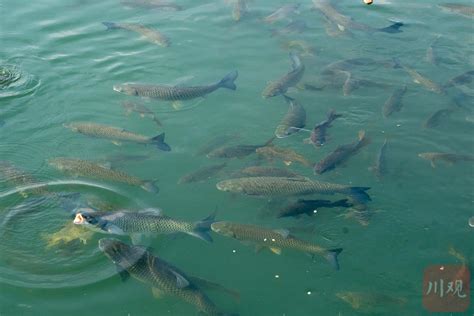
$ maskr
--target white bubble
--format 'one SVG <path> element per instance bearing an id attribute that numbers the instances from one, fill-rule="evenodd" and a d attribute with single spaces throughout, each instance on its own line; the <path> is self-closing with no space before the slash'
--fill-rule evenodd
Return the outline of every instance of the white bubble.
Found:
<path id="1" fill-rule="evenodd" d="M 307 291 L 307 295 L 311 295 L 313 293 L 311 291 Z"/>
<path id="2" fill-rule="evenodd" d="M 281 277 L 277 274 L 273 277 L 277 278 Z"/>
<path id="3" fill-rule="evenodd" d="M 235 248 L 234 250 L 232 250 L 233 253 L 237 253 L 236 252 Z"/>

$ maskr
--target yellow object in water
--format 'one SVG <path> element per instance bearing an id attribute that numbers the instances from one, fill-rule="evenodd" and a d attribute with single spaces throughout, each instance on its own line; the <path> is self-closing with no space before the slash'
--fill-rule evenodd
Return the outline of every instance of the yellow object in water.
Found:
<path id="1" fill-rule="evenodd" d="M 42 237 L 47 243 L 46 247 L 47 249 L 61 245 L 68 244 L 73 241 L 79 239 L 84 245 L 91 238 L 94 233 L 90 230 L 80 225 L 76 225 L 70 222 L 58 231 L 54 233 L 50 234 L 44 234 Z"/>

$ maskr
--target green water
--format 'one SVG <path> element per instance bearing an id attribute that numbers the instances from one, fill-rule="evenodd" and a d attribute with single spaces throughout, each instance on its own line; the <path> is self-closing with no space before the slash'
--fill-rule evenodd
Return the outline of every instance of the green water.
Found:
<path id="1" fill-rule="evenodd" d="M 169 216 L 196 222 L 216 210 L 218 219 L 259 225 L 271 228 L 316 226 L 316 232 L 293 234 L 329 247 L 342 247 L 339 271 L 335 271 L 321 258 L 314 262 L 305 254 L 285 249 L 280 257 L 267 251 L 256 254 L 253 247 L 213 233 L 212 245 L 187 236 L 154 238 L 150 245 L 154 253 L 187 273 L 208 279 L 241 292 L 239 303 L 216 291 L 207 293 L 221 309 L 245 315 L 429 315 L 422 307 L 422 272 L 428 265 L 461 263 L 448 252 L 451 246 L 472 262 L 474 255 L 468 219 L 474 215 L 473 162 L 441 163 L 435 168 L 416 155 L 421 152 L 442 152 L 474 154 L 472 112 L 473 83 L 450 89 L 448 96 L 434 93 L 415 83 L 405 70 L 370 65 L 351 69 L 352 75 L 380 85 L 363 86 L 344 97 L 340 86 L 316 91 L 290 89 L 288 93 L 306 108 L 308 130 L 324 119 L 331 108 L 344 115 L 329 130 L 329 143 L 318 150 L 302 141 L 310 134 L 303 131 L 287 138 L 275 140 L 275 145 L 296 150 L 312 161 L 319 161 L 338 146 L 355 140 L 359 130 L 364 130 L 373 142 L 337 170 L 315 176 L 311 169 L 294 163 L 288 168 L 316 180 L 370 187 L 369 225 L 362 225 L 353 218 L 341 216 L 345 210 L 327 209 L 312 217 L 278 219 L 268 213 L 268 205 L 277 210 L 284 201 L 233 195 L 216 190 L 216 182 L 233 177 L 238 169 L 255 164 L 256 156 L 229 160 L 224 170 L 204 183 L 176 184 L 182 176 L 203 166 L 222 162 L 195 153 L 218 135 L 238 135 L 230 144 L 261 144 L 270 138 L 288 108 L 281 96 L 263 100 L 260 94 L 269 81 L 276 80 L 291 69 L 285 42 L 303 40 L 314 49 L 314 55 L 301 57 L 306 69 L 302 82 L 317 82 L 324 66 L 342 59 L 364 57 L 387 61 L 394 57 L 439 84 L 474 67 L 474 20 L 441 10 L 434 1 L 380 1 L 369 7 L 358 1 L 343 1 L 337 5 L 341 12 L 375 28 L 388 26 L 388 18 L 405 22 L 402 34 L 353 32 L 353 36 L 331 37 L 326 33 L 321 15 L 311 9 L 311 1 L 304 1 L 293 19 L 306 21 L 308 28 L 305 32 L 271 37 L 271 30 L 289 24 L 287 19 L 268 26 L 261 20 L 286 2 L 269 0 L 249 2 L 249 13 L 239 22 L 232 21 L 232 8 L 223 1 L 179 1 L 185 10 L 175 12 L 123 6 L 118 0 L 96 1 L 85 0 L 51 1 L 0 1 L 0 66 L 12 72 L 13 79 L 0 89 L 0 160 L 7 160 L 56 192 L 78 192 L 97 205 L 133 209 L 159 207 Z M 57 231 L 73 219 L 53 200 L 37 200 L 33 189 L 15 187 L 8 178 L 0 178 L 0 315 L 197 315 L 196 309 L 174 297 L 154 299 L 149 286 L 132 279 L 122 284 L 113 265 L 97 248 L 97 240 L 107 235 L 95 234 L 85 245 L 79 242 L 48 248 L 44 237 Z M 159 195 L 129 185 L 64 175 L 47 164 L 47 159 L 64 156 L 106 162 L 115 154 L 142 155 L 149 159 L 120 161 L 114 167 L 144 179 L 158 179 Z M 236 91 L 220 89 L 204 98 L 183 102 L 177 110 L 170 103 L 127 96 L 112 90 L 113 85 L 128 82 L 180 85 L 212 84 L 234 69 L 239 71 Z M 153 146 L 125 143 L 118 147 L 107 140 L 85 136 L 65 128 L 63 124 L 80 121 L 112 125 L 149 136 L 165 133 L 172 152 L 160 152 Z M 140 23 L 158 29 L 171 39 L 171 47 L 160 47 L 127 30 L 106 30 L 102 21 Z M 370 305 L 368 311 L 356 310 L 335 295 L 345 291 L 388 295 L 404 303 L 395 303 L 381 299 Z M 401 111 L 384 119 L 381 108 L 393 90 L 404 84 L 408 86 Z M 368 170 L 385 138 L 390 142 L 387 151 L 387 175 L 380 181 Z M 134 113 L 127 117 L 121 103 L 126 100 L 140 102 L 155 112 L 163 127 Z M 436 128 L 423 128 L 423 122 L 435 111 L 448 107 L 457 109 Z M 443 35 L 433 47 L 440 60 L 437 66 L 425 61 L 426 50 L 439 34 Z M 453 104 L 453 94 L 464 93 L 462 108 Z M 279 159 L 264 164 L 286 167 Z"/>

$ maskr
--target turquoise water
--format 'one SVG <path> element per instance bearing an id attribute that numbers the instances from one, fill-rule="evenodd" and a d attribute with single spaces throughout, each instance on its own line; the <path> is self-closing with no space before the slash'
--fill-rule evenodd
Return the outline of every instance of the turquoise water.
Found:
<path id="1" fill-rule="evenodd" d="M 342 247 L 339 271 L 335 271 L 322 259 L 313 260 L 302 253 L 285 249 L 280 257 L 266 250 L 256 254 L 252 246 L 213 233 L 212 245 L 187 236 L 152 238 L 151 251 L 191 275 L 200 276 L 241 292 L 240 303 L 218 292 L 206 292 L 221 309 L 241 315 L 429 315 L 422 307 L 423 269 L 432 264 L 460 264 L 460 260 L 448 252 L 451 246 L 472 262 L 474 250 L 468 236 L 474 232 L 467 222 L 473 215 L 473 162 L 437 163 L 436 169 L 417 155 L 422 152 L 474 153 L 472 112 L 474 88 L 471 82 L 448 90 L 447 96 L 434 93 L 415 83 L 406 71 L 390 66 L 392 58 L 398 58 L 402 64 L 441 84 L 474 67 L 473 19 L 441 10 L 434 1 L 380 1 L 366 7 L 360 0 L 337 3 L 339 11 L 376 29 L 390 25 L 389 19 L 404 21 L 401 33 L 366 32 L 354 29 L 352 36 L 328 36 L 322 17 L 307 0 L 289 19 L 307 22 L 306 31 L 271 37 L 271 30 L 286 27 L 288 18 L 269 25 L 261 20 L 286 2 L 282 1 L 255 1 L 248 4 L 249 13 L 238 22 L 232 20 L 232 6 L 222 1 L 179 1 L 183 11 L 166 11 L 124 6 L 118 1 L 0 1 L 1 67 L 13 75 L 0 90 L 0 160 L 8 161 L 34 179 L 19 184 L 0 172 L 0 240 L 0 315 L 197 315 L 195 307 L 172 297 L 157 299 L 152 296 L 150 286 L 133 279 L 122 283 L 110 261 L 97 248 L 97 241 L 107 235 L 95 234 L 84 244 L 78 241 L 48 247 L 47 237 L 73 221 L 54 196 L 28 186 L 40 182 L 47 192 L 77 192 L 93 206 L 109 209 L 160 207 L 166 215 L 195 222 L 217 210 L 217 219 L 258 225 L 269 228 L 297 227 L 292 234 L 328 247 Z M 373 63 L 348 69 L 354 77 L 370 81 L 345 96 L 340 85 L 314 91 L 291 87 L 287 93 L 306 108 L 308 130 L 324 119 L 331 108 L 344 116 L 333 123 L 328 143 L 319 150 L 302 142 L 310 133 L 302 131 L 287 138 L 274 140 L 275 146 L 291 148 L 316 163 L 340 145 L 355 141 L 359 130 L 365 130 L 372 142 L 344 165 L 321 175 L 297 163 L 287 167 L 278 159 L 263 164 L 292 170 L 315 180 L 371 187 L 368 226 L 345 214 L 345 209 L 323 209 L 318 216 L 280 219 L 272 215 L 285 200 L 234 195 L 216 190 L 216 182 L 235 177 L 237 170 L 257 163 L 256 154 L 243 159 L 228 159 L 225 169 L 210 179 L 197 183 L 177 184 L 182 175 L 223 160 L 196 154 L 207 142 L 222 135 L 234 135 L 229 144 L 262 144 L 270 138 L 288 108 L 282 96 L 264 99 L 260 95 L 268 82 L 277 80 L 291 69 L 287 46 L 289 41 L 303 41 L 312 48 L 312 54 L 300 56 L 306 69 L 300 83 L 319 84 L 326 79 L 319 74 L 325 66 L 338 60 L 363 57 L 386 62 L 381 66 Z M 204 97 L 178 104 L 129 96 L 113 91 L 112 86 L 127 82 L 189 86 L 215 83 L 233 69 L 239 72 L 236 91 L 220 89 Z M 110 181 L 68 176 L 49 166 L 48 159 L 64 156 L 106 163 L 142 179 L 157 179 L 159 195 L 135 187 Z M 77 121 L 111 125 L 152 137 L 164 132 L 171 152 L 158 151 L 154 146 L 126 143 L 117 146 L 109 141 L 75 133 L 63 125 Z M 170 47 L 160 47 L 127 30 L 106 30 L 102 21 L 139 23 L 158 29 L 171 39 Z M 384 119 L 381 108 L 394 89 L 407 84 L 402 110 Z M 368 170 L 385 138 L 389 139 L 386 160 L 387 173 L 380 181 Z M 140 103 L 155 112 L 163 127 L 133 112 L 127 117 L 121 103 L 128 100 Z M 354 308 L 336 296 L 337 292 L 360 292 L 364 298 L 378 297 L 365 308 Z M 429 115 L 446 107 L 455 110 L 435 128 L 422 127 Z M 426 61 L 427 48 L 440 36 L 432 48 L 439 59 L 438 65 Z M 119 162 L 113 155 L 144 155 Z M 453 99 L 462 93 L 462 106 L 455 105 Z"/>

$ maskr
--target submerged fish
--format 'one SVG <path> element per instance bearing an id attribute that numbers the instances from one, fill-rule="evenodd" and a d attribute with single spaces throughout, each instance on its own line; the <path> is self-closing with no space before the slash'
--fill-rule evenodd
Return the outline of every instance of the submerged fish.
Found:
<path id="1" fill-rule="evenodd" d="M 183 10 L 182 6 L 176 4 L 171 2 L 159 0 L 124 0 L 120 2 L 125 6 L 142 7 L 153 9 L 161 9 L 166 10 L 179 11 Z"/>
<path id="2" fill-rule="evenodd" d="M 387 139 L 385 139 L 383 144 L 380 148 L 377 154 L 374 166 L 370 167 L 369 170 L 371 170 L 379 180 L 385 175 L 386 171 L 386 157 L 387 143 Z"/>
<path id="3" fill-rule="evenodd" d="M 209 179 L 221 171 L 227 164 L 228 163 L 223 163 L 221 164 L 217 164 L 209 166 L 205 166 L 180 178 L 178 182 L 178 184 L 197 182 L 204 181 Z"/>
<path id="4" fill-rule="evenodd" d="M 313 181 L 307 178 L 297 177 L 299 178 L 273 177 L 245 177 L 241 178 L 230 179 L 219 182 L 216 186 L 218 190 L 233 193 L 239 193 L 251 196 L 292 196 L 316 194 L 345 194 L 350 196 L 354 199 L 363 203 L 371 200 L 366 191 L 370 188 L 366 187 L 353 187 L 339 184 L 317 181 Z"/>
<path id="5" fill-rule="evenodd" d="M 439 161 L 443 161 L 452 164 L 459 162 L 473 162 L 474 160 L 474 155 L 464 154 L 447 153 L 437 152 L 424 152 L 426 153 L 422 153 L 418 154 L 419 157 L 424 159 L 430 161 L 432 167 L 435 168 L 436 166 L 436 162 Z"/>
<path id="6" fill-rule="evenodd" d="M 279 36 L 293 34 L 297 33 L 301 33 L 309 29 L 305 21 L 297 20 L 298 21 L 293 21 L 281 28 L 272 30 L 271 32 L 271 36 Z"/>
<path id="7" fill-rule="evenodd" d="M 222 147 L 227 143 L 233 140 L 235 140 L 239 138 L 239 136 L 234 134 L 221 134 L 211 139 L 206 143 L 197 151 L 196 155 L 206 155 L 218 148 Z"/>
<path id="8" fill-rule="evenodd" d="M 347 303 L 355 310 L 362 312 L 369 313 L 373 313 L 377 311 L 382 311 L 388 308 L 392 309 L 397 306 L 400 307 L 406 304 L 407 300 L 403 298 L 393 297 L 386 294 L 379 293 L 365 292 L 356 292 L 347 291 L 336 293 L 336 296 L 342 300 Z"/>
<path id="9" fill-rule="evenodd" d="M 357 57 L 359 58 L 354 58 L 339 60 L 331 63 L 323 68 L 321 72 L 322 75 L 330 75 L 337 74 L 342 71 L 348 71 L 352 70 L 356 66 L 368 66 L 379 65 L 379 64 L 383 65 L 387 65 L 389 63 L 386 61 L 377 61 L 371 58 L 365 57 Z M 393 60 L 391 64 L 393 67 Z"/>
<path id="10" fill-rule="evenodd" d="M 434 128 L 440 125 L 442 122 L 444 120 L 452 114 L 455 110 L 454 108 L 444 108 L 446 109 L 441 109 L 431 114 L 423 124 L 423 127 L 428 128 Z"/>
<path id="11" fill-rule="evenodd" d="M 140 187 L 145 190 L 154 193 L 158 193 L 159 189 L 154 183 L 154 181 L 146 181 L 119 170 L 111 169 L 109 167 L 90 161 L 73 158 L 68 158 L 61 157 L 48 160 L 49 165 L 50 165 L 62 172 L 73 176 L 80 177 L 117 182 Z"/>
<path id="12" fill-rule="evenodd" d="M 118 144 L 122 141 L 138 143 L 145 144 L 151 144 L 156 145 L 159 150 L 166 151 L 170 151 L 171 149 L 169 145 L 164 142 L 165 134 L 163 133 L 157 136 L 152 138 L 139 134 L 128 131 L 122 128 L 99 124 L 87 122 L 75 122 L 68 124 L 64 124 L 64 127 L 68 128 L 75 132 L 94 137 L 108 139 Z"/>
<path id="13" fill-rule="evenodd" d="M 162 33 L 157 30 L 153 29 L 137 23 L 122 23 L 106 22 L 102 22 L 107 28 L 107 30 L 116 29 L 123 29 L 135 32 L 140 34 L 146 38 L 149 41 L 155 44 L 166 47 L 170 46 L 171 42 L 170 42 L 169 38 Z"/>
<path id="14" fill-rule="evenodd" d="M 456 3 L 448 3 L 444 4 L 440 4 L 437 6 L 446 11 L 470 18 L 474 18 L 474 6 Z"/>
<path id="15" fill-rule="evenodd" d="M 207 154 L 207 158 L 243 158 L 251 154 L 255 153 L 258 148 L 266 147 L 272 143 L 275 137 L 273 137 L 265 143 L 260 145 L 238 145 L 225 147 L 221 147 L 214 150 Z"/>
<path id="16" fill-rule="evenodd" d="M 291 40 L 281 45 L 286 49 L 291 50 L 296 50 L 300 55 L 301 56 L 314 56 L 315 54 L 315 49 L 309 44 L 305 41 L 301 40 Z"/>
<path id="17" fill-rule="evenodd" d="M 469 70 L 471 71 L 467 71 L 459 75 L 454 77 L 447 82 L 444 86 L 445 88 L 449 88 L 454 86 L 467 84 L 472 82 L 472 81 L 474 77 L 474 70 Z"/>
<path id="18" fill-rule="evenodd" d="M 317 163 L 314 167 L 314 172 L 318 174 L 322 174 L 325 172 L 333 169 L 354 155 L 362 148 L 370 143 L 370 139 L 367 138 L 364 131 L 360 131 L 358 136 L 358 140 L 352 143 L 344 145 L 338 146 L 334 151 Z"/>
<path id="19" fill-rule="evenodd" d="M 347 199 L 342 199 L 334 202 L 327 200 L 307 200 L 299 199 L 299 200 L 286 206 L 279 211 L 277 217 L 295 217 L 304 214 L 311 216 L 315 214 L 321 208 L 338 208 L 342 207 L 345 208 L 353 206 Z"/>
<path id="20" fill-rule="evenodd" d="M 294 99 L 284 95 L 284 97 L 289 106 L 287 113 L 285 115 L 276 129 L 275 132 L 276 137 L 280 138 L 284 138 L 290 136 L 290 135 L 299 131 L 305 127 L 306 121 L 306 112 L 303 106 Z"/>
<path id="21" fill-rule="evenodd" d="M 430 79 L 422 75 L 417 71 L 414 69 L 401 64 L 399 60 L 395 58 L 394 61 L 396 64 L 396 68 L 401 68 L 409 74 L 412 78 L 414 82 L 423 86 L 428 90 L 439 94 L 445 94 L 445 92 L 444 88 Z"/>
<path id="22" fill-rule="evenodd" d="M 389 116 L 394 112 L 399 112 L 401 109 L 403 105 L 402 103 L 402 99 L 407 90 L 407 86 L 405 84 L 404 86 L 393 91 L 392 95 L 388 98 L 383 107 L 383 113 L 384 117 L 388 117 Z"/>
<path id="23" fill-rule="evenodd" d="M 426 61 L 434 65 L 438 65 L 439 63 L 439 58 L 437 54 L 436 53 L 436 48 L 435 50 L 436 45 L 441 37 L 441 35 L 437 35 L 436 37 L 431 43 L 428 47 L 426 53 L 426 58 L 425 56 Z"/>
<path id="24" fill-rule="evenodd" d="M 247 3 L 246 1 L 248 0 L 235 0 L 233 1 L 232 16 L 234 20 L 235 21 L 239 21 L 246 15 L 248 11 Z"/>
<path id="25" fill-rule="evenodd" d="M 0 160 L 0 179 L 17 187 L 27 187 L 35 184 L 39 184 L 41 182 L 31 174 L 26 171 L 19 168 L 9 161 L 4 160 Z M 34 194 L 41 195 L 49 194 L 50 193 L 44 185 L 39 187 L 33 188 L 29 191 Z M 28 194 L 25 192 L 19 192 L 26 198 Z"/>
<path id="26" fill-rule="evenodd" d="M 264 18 L 263 21 L 267 23 L 273 23 L 280 20 L 284 19 L 288 19 L 290 15 L 297 13 L 299 14 L 298 9 L 300 6 L 299 2 L 295 4 L 286 4 L 279 8 L 271 14 Z"/>
<path id="27" fill-rule="evenodd" d="M 130 246 L 116 239 L 103 238 L 99 240 L 99 248 L 116 266 L 119 274 L 124 281 L 130 276 L 144 283 L 151 285 L 154 296 L 159 297 L 166 295 L 173 296 L 195 306 L 199 311 L 212 316 L 230 316 L 234 315 L 221 312 L 200 288 L 194 278 L 187 275 L 184 272 L 158 257 L 152 255 L 148 250 L 141 246 Z"/>
<path id="28" fill-rule="evenodd" d="M 146 116 L 150 116 L 152 120 L 156 123 L 157 126 L 161 127 L 163 125 L 162 124 L 153 111 L 141 104 L 136 103 L 128 101 L 123 101 L 122 105 L 126 111 L 127 116 L 132 112 L 140 113 L 139 114 L 142 118 Z"/>
<path id="29" fill-rule="evenodd" d="M 114 85 L 113 88 L 115 91 L 134 96 L 153 98 L 169 101 L 173 101 L 188 100 L 200 97 L 203 97 L 211 93 L 220 88 L 224 88 L 232 90 L 236 90 L 236 86 L 234 82 L 238 75 L 237 71 L 233 71 L 225 76 L 221 81 L 213 84 L 202 86 L 191 86 L 187 87 L 183 86 L 154 85 L 136 84 L 129 83 Z"/>
<path id="30" fill-rule="evenodd" d="M 268 248 L 273 252 L 280 255 L 283 248 L 292 249 L 313 255 L 321 255 L 337 270 L 339 269 L 339 265 L 337 256 L 342 252 L 342 248 L 332 249 L 326 249 L 316 244 L 299 239 L 289 234 L 289 231 L 285 229 L 281 229 L 273 230 L 253 225 L 243 224 L 222 221 L 220 222 L 216 222 L 211 225 L 213 231 L 227 237 L 233 238 L 242 242 L 248 242 L 255 243 L 258 249 L 264 248 Z"/>
<path id="31" fill-rule="evenodd" d="M 310 143 L 314 145 L 315 147 L 319 147 L 325 144 L 327 135 L 327 129 L 332 126 L 331 125 L 334 120 L 340 117 L 342 117 L 342 114 L 336 114 L 335 110 L 330 110 L 327 115 L 327 119 L 321 122 L 315 126 L 311 132 L 310 138 L 306 140 L 305 139 L 305 143 Z"/>
<path id="32" fill-rule="evenodd" d="M 47 243 L 46 247 L 47 249 L 70 243 L 76 240 L 78 240 L 84 244 L 91 239 L 94 233 L 90 230 L 84 228 L 73 224 L 74 223 L 68 223 L 60 230 L 54 233 L 50 234 L 46 234 L 42 235 L 43 238 Z"/>
<path id="33" fill-rule="evenodd" d="M 294 162 L 298 162 L 306 166 L 312 166 L 312 163 L 303 156 L 297 153 L 293 150 L 288 148 L 284 148 L 273 146 L 267 146 L 256 149 L 256 153 L 270 160 L 276 158 L 281 159 L 287 166 Z"/>
<path id="34" fill-rule="evenodd" d="M 286 169 L 271 167 L 251 166 L 253 167 L 248 167 L 241 170 L 240 169 L 240 174 L 245 176 L 254 177 L 287 177 L 291 178 L 296 177 L 302 177 L 302 176 L 287 169 Z"/>
<path id="35" fill-rule="evenodd" d="M 163 215 L 159 209 L 147 209 L 135 212 L 122 210 L 113 212 L 96 211 L 90 208 L 77 208 L 75 212 L 74 224 L 81 225 L 99 232 L 120 235 L 127 235 L 142 234 L 161 234 L 184 233 L 201 239 L 208 242 L 212 242 L 212 238 L 208 233 L 211 223 L 214 222 L 214 214 L 200 221 L 195 223 L 179 220 Z"/>
<path id="36" fill-rule="evenodd" d="M 288 88 L 296 86 L 301 79 L 304 73 L 305 68 L 300 59 L 295 53 L 291 52 L 290 54 L 290 58 L 292 62 L 292 70 L 282 77 L 276 81 L 269 83 L 262 93 L 263 98 L 273 97 L 281 94 L 285 94 L 287 92 Z"/>

